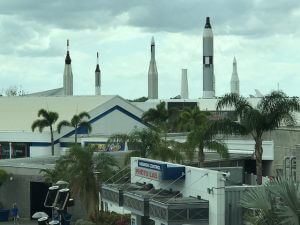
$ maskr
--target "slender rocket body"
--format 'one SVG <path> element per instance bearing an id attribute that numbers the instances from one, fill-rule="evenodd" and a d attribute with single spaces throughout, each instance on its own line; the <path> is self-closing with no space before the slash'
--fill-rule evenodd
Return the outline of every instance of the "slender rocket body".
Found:
<path id="1" fill-rule="evenodd" d="M 233 63 L 233 70 L 230 83 L 231 89 L 231 93 L 234 93 L 239 95 L 240 94 L 240 90 L 239 79 L 237 71 L 237 64 L 236 59 L 234 56 Z"/>
<path id="2" fill-rule="evenodd" d="M 155 46 L 154 37 L 152 37 L 151 44 L 151 58 L 148 73 L 148 99 L 158 99 L 158 75 L 156 63 L 155 58 Z"/>
<path id="3" fill-rule="evenodd" d="M 214 62 L 213 49 L 214 51 L 213 44 L 213 34 L 211 26 L 209 17 L 207 17 L 205 26 L 203 34 L 203 98 L 214 98 L 215 96 L 215 85 L 214 66 Z"/>
<path id="4" fill-rule="evenodd" d="M 187 99 L 189 98 L 188 85 L 187 73 L 187 69 L 182 69 L 182 73 L 181 86 L 181 99 Z"/>
<path id="5" fill-rule="evenodd" d="M 97 51 L 97 63 L 95 71 L 95 95 L 101 95 L 101 73 L 99 65 L 99 55 Z"/>
<path id="6" fill-rule="evenodd" d="M 71 60 L 69 52 L 69 40 L 67 40 L 67 54 L 65 60 L 65 65 L 63 79 L 63 83 L 64 95 L 68 96 L 69 95 L 73 96 L 73 77 L 71 64 Z"/>

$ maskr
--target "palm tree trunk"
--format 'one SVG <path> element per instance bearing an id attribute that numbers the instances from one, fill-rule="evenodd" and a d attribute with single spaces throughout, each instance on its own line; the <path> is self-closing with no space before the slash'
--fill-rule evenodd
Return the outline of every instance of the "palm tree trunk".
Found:
<path id="1" fill-rule="evenodd" d="M 54 155 L 54 144 L 53 131 L 51 124 L 50 126 L 51 140 L 51 153 L 53 157 Z"/>
<path id="2" fill-rule="evenodd" d="M 199 145 L 198 154 L 198 167 L 203 168 L 204 166 L 205 155 L 204 154 L 204 147 L 201 145 Z"/>
<path id="3" fill-rule="evenodd" d="M 77 126 L 75 126 L 75 135 L 74 133 L 75 137 L 75 147 L 77 144 Z"/>
<path id="4" fill-rule="evenodd" d="M 255 148 L 256 164 L 256 170 L 257 180 L 257 184 L 260 185 L 262 184 L 262 154 L 263 154 L 262 141 L 261 137 L 257 137 L 256 139 L 255 137 Z"/>

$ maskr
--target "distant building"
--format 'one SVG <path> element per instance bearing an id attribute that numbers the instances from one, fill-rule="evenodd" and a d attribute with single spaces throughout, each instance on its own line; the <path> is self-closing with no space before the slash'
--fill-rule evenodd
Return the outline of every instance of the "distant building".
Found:
<path id="1" fill-rule="evenodd" d="M 49 128 L 45 128 L 41 134 L 38 130 L 31 132 L 31 126 L 34 120 L 38 119 L 37 113 L 41 108 L 59 113 L 58 123 L 62 120 L 70 120 L 74 115 L 84 111 L 88 112 L 92 118 L 88 121 L 92 124 L 92 132 L 88 134 L 86 130 L 78 127 L 78 143 L 87 144 L 91 143 L 101 145 L 106 143 L 108 136 L 114 133 L 127 133 L 131 131 L 136 127 L 139 128 L 146 127 L 146 124 L 140 119 L 143 111 L 122 98 L 118 96 L 71 96 L 49 97 L 0 97 L 0 103 L 1 107 L 0 112 L 2 116 L 0 118 L 0 158 L 15 158 L 28 157 L 51 156 L 51 150 L 50 133 Z M 60 134 L 56 131 L 56 124 L 54 124 L 55 155 L 59 155 L 74 142 L 74 128 L 64 127 Z"/>

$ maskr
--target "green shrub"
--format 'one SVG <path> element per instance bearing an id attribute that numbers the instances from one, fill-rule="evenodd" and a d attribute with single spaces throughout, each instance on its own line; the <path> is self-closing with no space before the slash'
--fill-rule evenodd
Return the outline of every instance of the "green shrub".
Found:
<path id="1" fill-rule="evenodd" d="M 101 212 L 98 217 L 97 220 L 97 225 L 130 225 L 130 215 L 124 215 L 118 214 L 114 212 Z"/>
<path id="2" fill-rule="evenodd" d="M 94 225 L 96 224 L 92 222 L 87 220 L 79 219 L 78 219 L 75 224 L 76 225 Z"/>
<path id="3" fill-rule="evenodd" d="M 8 180 L 10 175 L 4 170 L 0 169 L 0 186 L 5 182 Z"/>

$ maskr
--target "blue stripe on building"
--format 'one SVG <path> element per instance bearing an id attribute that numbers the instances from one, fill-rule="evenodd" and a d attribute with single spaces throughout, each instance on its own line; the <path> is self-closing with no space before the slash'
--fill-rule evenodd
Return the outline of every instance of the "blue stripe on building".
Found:
<path id="1" fill-rule="evenodd" d="M 116 110 L 120 111 L 121 112 L 140 123 L 148 127 L 151 127 L 151 125 L 147 123 L 146 123 L 141 119 L 125 109 L 118 105 L 117 105 L 113 107 L 99 115 L 89 121 L 92 124 L 104 117 L 110 113 Z M 31 145 L 29 146 L 40 147 L 51 146 L 51 143 L 49 142 L 33 142 L 29 144 Z M 54 144 L 57 144 L 61 138 L 64 138 L 69 137 L 75 134 L 75 129 L 54 141 Z M 88 134 L 87 129 L 85 129 L 81 127 L 77 128 L 77 133 L 80 134 Z"/>

